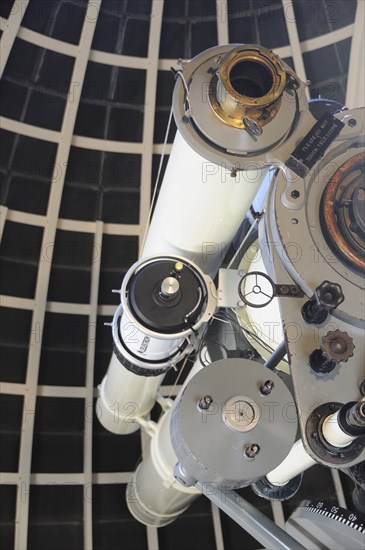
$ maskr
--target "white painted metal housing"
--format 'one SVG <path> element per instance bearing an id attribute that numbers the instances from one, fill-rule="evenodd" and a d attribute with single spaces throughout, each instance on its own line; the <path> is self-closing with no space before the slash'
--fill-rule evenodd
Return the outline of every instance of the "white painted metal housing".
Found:
<path id="1" fill-rule="evenodd" d="M 187 144 L 179 132 L 177 132 L 152 220 L 142 254 L 142 258 L 153 255 L 170 253 L 180 255 L 192 260 L 207 274 L 214 276 L 219 268 L 230 245 L 262 183 L 267 172 L 267 168 L 238 173 L 232 177 L 229 170 L 204 159 Z"/>

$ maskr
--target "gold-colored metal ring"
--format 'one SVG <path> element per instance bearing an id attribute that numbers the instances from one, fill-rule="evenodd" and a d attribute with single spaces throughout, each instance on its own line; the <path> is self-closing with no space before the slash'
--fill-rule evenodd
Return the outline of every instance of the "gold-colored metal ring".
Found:
<path id="1" fill-rule="evenodd" d="M 236 48 L 227 54 L 220 62 L 218 71 L 211 81 L 209 91 L 210 103 L 217 116 L 228 125 L 240 128 L 245 128 L 244 118 L 254 121 L 258 126 L 262 127 L 269 123 L 276 115 L 280 107 L 282 97 L 287 81 L 287 75 L 284 65 L 277 55 L 263 47 L 248 45 Z"/>

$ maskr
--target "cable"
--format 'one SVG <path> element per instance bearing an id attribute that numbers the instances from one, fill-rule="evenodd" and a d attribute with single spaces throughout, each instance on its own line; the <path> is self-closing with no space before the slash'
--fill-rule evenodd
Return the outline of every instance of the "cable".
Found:
<path id="1" fill-rule="evenodd" d="M 254 219 L 254 220 L 251 226 L 240 245 L 227 267 L 227 269 L 231 269 L 230 268 L 240 253 L 248 238 L 254 229 L 261 218 L 261 213 L 260 216 Z"/>
<path id="2" fill-rule="evenodd" d="M 231 311 L 233 312 L 236 317 L 236 319 L 232 319 L 232 322 L 236 323 L 244 332 L 252 338 L 259 344 L 268 352 L 272 354 L 276 350 L 270 346 L 261 338 L 256 334 L 252 332 L 245 327 L 241 325 L 237 318 L 237 314 L 231 307 Z M 283 359 L 284 362 L 288 364 L 287 360 Z"/>

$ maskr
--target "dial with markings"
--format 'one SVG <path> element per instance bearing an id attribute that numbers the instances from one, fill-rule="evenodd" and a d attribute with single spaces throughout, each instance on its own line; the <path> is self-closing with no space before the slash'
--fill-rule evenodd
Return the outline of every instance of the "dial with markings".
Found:
<path id="1" fill-rule="evenodd" d="M 301 503 L 286 523 L 286 531 L 307 548 L 321 548 L 342 549 L 363 550 L 365 543 L 365 519 L 363 515 L 338 506 L 333 503 L 326 502 L 318 500 L 308 499 Z"/>

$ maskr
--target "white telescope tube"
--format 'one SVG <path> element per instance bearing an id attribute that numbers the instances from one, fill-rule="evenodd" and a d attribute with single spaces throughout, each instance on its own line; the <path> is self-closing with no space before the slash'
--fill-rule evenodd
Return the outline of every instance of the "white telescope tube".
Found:
<path id="1" fill-rule="evenodd" d="M 294 445 L 284 461 L 266 476 L 269 482 L 276 486 L 284 485 L 297 475 L 304 471 L 317 462 L 307 453 L 303 445 L 302 440 L 298 440 Z M 338 420 L 339 410 L 325 418 L 322 427 L 322 433 L 327 442 L 335 447 L 345 447 L 351 443 L 356 437 L 347 434 L 342 430 Z"/>
<path id="2" fill-rule="evenodd" d="M 139 429 L 138 417 L 143 416 L 149 412 L 153 406 L 155 401 L 155 395 L 164 377 L 164 374 L 146 377 L 137 375 L 124 367 L 113 353 L 109 366 L 107 376 L 105 376 L 99 388 L 100 394 L 96 404 L 96 413 L 101 424 L 108 430 L 117 434 L 129 434 Z"/>
<path id="3" fill-rule="evenodd" d="M 177 131 L 155 210 L 142 253 L 142 258 L 149 256 L 163 254 L 176 254 L 192 260 L 206 273 L 214 276 L 219 268 L 230 245 L 256 195 L 267 172 L 267 167 L 256 167 L 255 163 L 250 171 L 240 171 L 232 178 L 230 171 L 207 160 L 194 151 Z"/>
<path id="4" fill-rule="evenodd" d="M 177 132 L 152 221 L 142 253 L 141 259 L 151 256 L 162 255 L 178 255 L 194 261 L 206 274 L 215 275 L 256 194 L 268 170 L 266 167 L 246 172 L 237 172 L 236 177 L 231 177 L 230 171 L 208 161 L 194 151 Z M 100 395 L 97 405 L 101 423 L 107 429 L 120 434 L 127 434 L 139 429 L 139 424 L 134 421 L 136 416 L 146 415 L 153 406 L 155 394 L 163 379 L 163 375 L 156 377 L 141 377 L 130 372 L 121 365 L 113 355 L 108 372 L 100 387 Z"/>
<path id="5" fill-rule="evenodd" d="M 266 477 L 268 481 L 274 485 L 281 486 L 287 483 L 296 476 L 309 468 L 317 462 L 306 452 L 301 439 L 296 441 L 289 453 L 282 463 L 269 473 Z"/>
<path id="6" fill-rule="evenodd" d="M 169 428 L 171 413 L 171 409 L 163 415 L 158 424 L 156 433 L 152 437 L 150 446 L 146 452 L 143 460 L 134 474 L 133 480 L 128 484 L 126 494 L 128 507 L 132 515 L 143 524 L 160 527 L 168 524 L 175 520 L 201 493 L 194 487 L 185 487 L 175 480 L 173 474 L 174 467 L 178 461 L 171 445 Z"/>
<path id="7" fill-rule="evenodd" d="M 323 435 L 328 442 L 332 445 L 336 447 L 344 447 L 350 444 L 355 438 L 354 436 L 346 434 L 341 428 L 338 421 L 338 417 L 339 411 L 337 411 L 330 415 L 325 419 L 323 423 L 322 428 Z"/>
<path id="8" fill-rule="evenodd" d="M 200 329 L 212 316 L 216 308 L 215 288 L 210 277 L 184 259 L 180 261 L 175 257 L 166 257 L 161 261 L 159 257 L 137 262 L 125 277 L 121 290 L 121 303 L 115 313 L 112 325 L 112 331 L 114 343 L 114 353 L 108 371 L 99 388 L 100 392 L 97 408 L 97 413 L 103 426 L 114 433 L 127 434 L 137 430 L 142 417 L 148 414 L 154 404 L 156 393 L 163 379 L 165 372 L 183 358 L 191 349 Z M 176 332 L 172 333 L 164 330 L 164 325 L 158 325 L 164 314 L 167 318 L 169 311 L 165 304 L 170 304 L 159 297 L 160 303 L 154 297 L 154 280 L 145 293 L 146 285 L 141 283 L 135 293 L 143 306 L 150 299 L 155 310 L 156 329 L 146 328 L 134 315 L 128 300 L 132 293 L 128 288 L 129 280 L 141 271 L 159 266 L 163 261 L 163 272 L 176 268 L 181 278 L 171 278 L 173 282 L 192 291 L 192 300 L 187 292 L 181 295 L 177 305 L 183 304 L 184 296 L 189 298 L 187 309 L 179 311 L 180 324 L 175 328 Z M 192 311 L 192 305 L 196 309 L 198 317 L 194 318 L 191 327 L 183 316 Z M 158 272 L 157 284 L 161 285 L 166 279 L 161 280 Z M 156 308 L 162 303 L 161 310 Z"/>
<path id="9" fill-rule="evenodd" d="M 174 468 L 178 460 L 172 447 L 170 435 L 170 421 L 172 408 L 170 408 L 159 421 L 148 448 L 146 449 L 143 460 L 138 467 L 131 482 L 127 486 L 126 496 L 128 507 L 131 513 L 137 520 L 146 525 L 152 525 L 161 527 L 174 521 L 201 493 L 194 487 L 185 487 L 175 480 L 173 473 Z M 180 394 L 188 382 L 202 367 L 201 362 L 197 360 L 191 370 L 180 391 Z"/>

